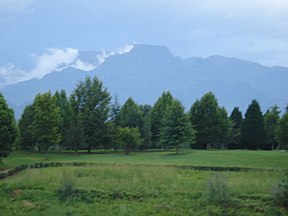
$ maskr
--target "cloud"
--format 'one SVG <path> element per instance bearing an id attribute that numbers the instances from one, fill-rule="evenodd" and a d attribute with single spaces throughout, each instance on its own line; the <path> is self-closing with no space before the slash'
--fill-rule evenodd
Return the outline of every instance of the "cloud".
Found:
<path id="1" fill-rule="evenodd" d="M 26 72 L 25 71 L 21 69 L 16 67 L 14 64 L 10 63 L 9 63 L 5 65 L 0 67 L 0 88 L 3 84 L 10 83 L 14 83 L 19 81 L 19 79 L 22 79 L 26 74 Z"/>
<path id="2" fill-rule="evenodd" d="M 71 65 L 71 67 L 84 71 L 90 71 L 96 68 L 98 66 L 91 64 L 87 63 L 89 62 L 84 62 L 79 59 L 77 59 L 74 64 Z"/>
<path id="3" fill-rule="evenodd" d="M 125 45 L 117 50 L 116 53 L 121 54 L 119 55 L 124 54 L 130 52 L 132 50 L 134 46 L 134 44 L 125 44 Z"/>
<path id="4" fill-rule="evenodd" d="M 115 50 L 109 51 L 108 52 L 104 50 L 102 50 L 100 54 L 97 55 L 97 60 L 98 58 L 99 65 L 96 66 L 98 66 L 104 62 L 107 58 L 117 54 L 121 55 L 129 52 L 133 49 L 134 45 L 135 44 L 125 44 L 124 46 L 120 48 Z"/>
<path id="5" fill-rule="evenodd" d="M 48 52 L 44 54 L 39 56 L 33 54 L 33 58 L 35 62 L 35 68 L 29 71 L 28 70 L 24 70 L 15 66 L 14 64 L 10 63 L 0 67 L 0 86 L 1 86 L 27 80 L 34 78 L 41 78 L 47 74 L 53 71 L 58 71 L 66 67 L 74 62 L 78 55 L 78 50 L 72 48 L 60 49 L 58 48 L 48 49 Z"/>
<path id="6" fill-rule="evenodd" d="M 131 51 L 134 45 L 125 45 L 118 49 L 112 51 L 108 51 L 102 50 L 101 54 L 95 55 L 95 62 L 93 63 L 87 62 L 80 58 L 78 49 L 70 48 L 63 48 L 65 49 L 56 48 L 48 49 L 46 53 L 39 55 L 33 54 L 32 57 L 34 61 L 34 68 L 31 70 L 24 70 L 17 67 L 13 63 L 6 64 L 0 68 L 0 87 L 5 85 L 23 81 L 35 78 L 39 79 L 53 71 L 61 71 L 69 67 L 72 67 L 84 71 L 90 71 L 94 69 L 100 65 L 108 58 L 112 56 L 117 54 L 121 55 Z M 99 60 L 97 64 L 94 63 Z"/>
<path id="7" fill-rule="evenodd" d="M 78 56 L 78 52 L 80 52 L 76 49 L 71 48 L 61 49 L 58 48 L 48 49 L 48 53 L 45 54 L 40 56 L 35 56 L 34 54 L 34 59 L 36 63 L 36 65 L 34 69 L 29 72 L 29 74 L 30 78 L 41 78 L 45 75 L 53 71 L 65 66 L 73 63 Z"/>

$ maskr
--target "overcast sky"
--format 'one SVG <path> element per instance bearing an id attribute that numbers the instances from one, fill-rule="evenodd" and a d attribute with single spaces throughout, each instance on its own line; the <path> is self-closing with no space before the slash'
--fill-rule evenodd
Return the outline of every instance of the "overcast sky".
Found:
<path id="1" fill-rule="evenodd" d="M 139 43 L 167 46 L 174 54 L 183 58 L 193 56 L 205 57 L 216 54 L 225 56 L 236 57 L 260 63 L 267 66 L 278 65 L 288 66 L 288 0 L 181 0 L 52 0 L 0 0 L 0 74 L 10 73 L 13 69 L 15 74 L 23 72 L 23 68 L 33 64 L 48 53 L 53 54 L 53 50 L 59 51 L 84 50 L 96 51 L 101 49 L 110 50 L 121 47 L 126 44 Z"/>

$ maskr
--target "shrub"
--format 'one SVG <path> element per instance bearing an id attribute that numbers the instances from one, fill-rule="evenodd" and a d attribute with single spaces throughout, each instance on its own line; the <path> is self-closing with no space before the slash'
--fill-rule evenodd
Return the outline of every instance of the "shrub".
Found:
<path id="1" fill-rule="evenodd" d="M 282 181 L 274 190 L 273 199 L 276 205 L 279 206 L 283 207 L 288 210 L 288 172 L 285 173 L 285 177 Z"/>
<path id="2" fill-rule="evenodd" d="M 68 198 L 72 198 L 74 195 L 76 191 L 75 187 L 74 186 L 73 180 L 71 176 L 65 172 L 63 172 L 62 182 L 61 183 L 60 187 L 58 191 L 58 198 L 63 201 L 63 200 L 67 200 Z"/>
<path id="3" fill-rule="evenodd" d="M 216 207 L 218 210 L 222 210 L 222 212 L 220 215 L 228 215 L 227 214 L 228 207 L 230 207 L 232 203 L 232 200 L 230 194 L 229 188 L 227 184 L 225 179 L 219 174 L 213 174 L 209 180 L 207 182 L 206 189 L 204 193 L 205 200 L 208 204 L 207 208 L 212 206 L 215 211 Z M 215 212 L 214 211 L 209 213 L 209 215 L 219 215 Z"/>
<path id="4" fill-rule="evenodd" d="M 9 175 L 5 172 L 1 172 L 3 173 L 0 173 L 0 179 L 3 179 L 7 177 Z"/>

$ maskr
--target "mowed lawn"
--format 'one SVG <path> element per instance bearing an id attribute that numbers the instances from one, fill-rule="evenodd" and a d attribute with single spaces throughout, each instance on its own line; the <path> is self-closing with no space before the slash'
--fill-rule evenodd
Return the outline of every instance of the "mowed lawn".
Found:
<path id="1" fill-rule="evenodd" d="M 4 164 L 0 166 L 1 170 L 22 164 L 30 164 L 42 162 L 78 162 L 122 164 L 144 164 L 167 165 L 178 165 L 201 166 L 241 167 L 250 168 L 279 169 L 288 169 L 288 153 L 284 151 L 260 151 L 238 150 L 213 150 L 209 151 L 205 150 L 181 150 L 177 156 L 174 151 L 170 151 L 144 152 L 133 152 L 128 155 L 124 155 L 123 152 L 103 151 L 95 151 L 89 154 L 85 152 L 81 152 L 77 154 L 70 152 L 49 152 L 48 156 L 48 160 L 45 160 L 45 156 L 41 153 L 29 152 L 15 152 L 3 160 Z"/>

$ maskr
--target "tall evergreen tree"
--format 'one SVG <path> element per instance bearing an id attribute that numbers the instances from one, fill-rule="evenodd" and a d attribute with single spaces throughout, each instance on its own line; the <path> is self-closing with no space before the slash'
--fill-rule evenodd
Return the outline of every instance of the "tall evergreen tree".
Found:
<path id="1" fill-rule="evenodd" d="M 115 126 L 119 126 L 120 124 L 120 112 L 121 106 L 118 100 L 118 96 L 116 95 L 115 95 L 113 103 L 111 104 L 110 115 L 110 120 Z"/>
<path id="2" fill-rule="evenodd" d="M 264 124 L 266 136 L 266 141 L 267 147 L 264 149 L 270 149 L 272 150 L 276 148 L 278 143 L 276 137 L 276 128 L 277 128 L 280 117 L 279 115 L 280 115 L 279 107 L 276 105 L 274 106 L 273 106 L 265 113 L 264 118 Z"/>
<path id="3" fill-rule="evenodd" d="M 83 140 L 83 131 L 81 127 L 81 120 L 78 115 L 80 113 L 77 113 L 75 109 L 72 106 L 72 104 L 74 104 L 73 98 L 71 96 L 69 99 L 69 104 L 71 109 L 71 113 L 70 120 L 71 120 L 69 130 L 67 133 L 68 135 L 67 139 L 67 143 L 69 143 L 70 149 L 75 151 L 76 154 L 83 145 L 84 141 Z"/>
<path id="4" fill-rule="evenodd" d="M 140 109 L 142 110 L 143 114 L 143 127 L 141 128 L 141 132 L 143 139 L 142 145 L 140 145 L 140 149 L 142 150 L 145 149 L 149 149 L 151 146 L 152 133 L 151 132 L 151 112 L 152 108 L 150 105 L 146 104 L 142 105 L 140 105 Z"/>
<path id="5" fill-rule="evenodd" d="M 46 153 L 46 160 L 49 147 L 53 145 L 58 145 L 61 139 L 61 135 L 59 130 L 60 116 L 60 110 L 58 106 L 54 97 L 49 93 L 39 94 L 35 97 L 33 104 L 34 113 L 32 126 L 31 127 L 32 136 L 35 141 L 38 148 Z"/>
<path id="6" fill-rule="evenodd" d="M 163 146 L 173 147 L 176 148 L 176 153 L 177 155 L 181 146 L 187 144 L 187 145 L 192 144 L 195 142 L 195 131 L 192 126 L 189 120 L 189 118 L 186 114 L 182 105 L 178 100 L 174 99 L 171 105 L 167 111 L 164 117 L 163 123 L 163 127 L 161 129 L 161 142 L 163 142 Z"/>
<path id="7" fill-rule="evenodd" d="M 152 148 L 164 148 L 163 143 L 164 142 L 160 142 L 161 135 L 161 131 L 164 125 L 163 121 L 167 111 L 171 105 L 173 100 L 173 98 L 170 92 L 168 90 L 167 92 L 163 92 L 162 94 L 156 102 L 151 111 L 151 131 L 152 135 L 151 139 L 152 143 Z"/>
<path id="8" fill-rule="evenodd" d="M 218 108 L 219 122 L 218 129 L 219 139 L 218 143 L 220 148 L 223 149 L 225 149 L 224 148 L 228 142 L 228 138 L 229 138 L 231 132 L 230 131 L 230 120 L 229 120 L 227 112 L 224 107 L 220 107 L 222 108 Z"/>
<path id="9" fill-rule="evenodd" d="M 262 113 L 260 107 L 259 103 L 255 100 L 253 100 L 251 104 L 249 106 L 245 114 L 245 117 L 242 124 L 241 131 L 241 139 L 244 146 L 246 148 L 255 150 L 256 149 L 261 149 L 265 143 L 265 136 L 264 121 Z"/>
<path id="10" fill-rule="evenodd" d="M 100 147 L 103 139 L 105 135 L 106 127 L 106 122 L 108 121 L 110 109 L 109 105 L 111 98 L 109 93 L 107 89 L 103 87 L 102 82 L 95 77 L 92 80 L 89 76 L 84 81 L 80 81 L 72 93 L 70 99 L 72 108 L 77 117 L 77 121 L 82 131 L 83 140 L 89 153 L 93 147 Z"/>
<path id="11" fill-rule="evenodd" d="M 224 109 L 219 107 L 217 100 L 213 93 L 209 92 L 203 96 L 200 100 L 196 100 L 196 101 L 192 106 L 189 113 L 191 122 L 194 126 L 197 132 L 196 137 L 196 143 L 195 147 L 200 148 L 205 148 L 209 149 L 210 147 L 218 145 L 225 141 L 227 135 L 227 131 L 226 131 L 228 127 L 227 122 L 228 122 L 227 118 L 227 114 Z"/>
<path id="12" fill-rule="evenodd" d="M 59 126 L 61 137 L 60 145 L 59 148 L 71 148 L 70 139 L 71 141 L 71 135 L 73 136 L 71 133 L 72 125 L 73 117 L 71 104 L 69 102 L 67 98 L 65 90 L 61 90 L 59 94 L 58 90 L 54 95 L 56 102 L 57 106 L 59 107 L 60 113 L 60 121 Z"/>
<path id="13" fill-rule="evenodd" d="M 19 130 L 19 136 L 20 148 L 23 150 L 34 150 L 36 142 L 33 138 L 31 127 L 33 123 L 34 115 L 34 110 L 33 105 L 30 105 L 26 106 L 22 114 L 18 124 Z"/>
<path id="14" fill-rule="evenodd" d="M 2 158 L 6 157 L 11 153 L 14 142 L 15 143 L 17 135 L 17 128 L 14 116 L 14 114 L 13 110 L 9 108 L 4 98 L 0 92 L 0 164 L 2 164 Z"/>
<path id="15" fill-rule="evenodd" d="M 287 105 L 286 111 L 282 117 L 279 121 L 279 123 L 276 129 L 276 137 L 280 147 L 280 149 L 283 149 L 288 150 L 288 107 Z"/>
<path id="16" fill-rule="evenodd" d="M 120 123 L 121 127 L 125 127 L 134 128 L 138 127 L 140 130 L 143 126 L 143 113 L 139 106 L 137 105 L 131 97 L 130 96 L 122 107 L 120 111 Z"/>
<path id="17" fill-rule="evenodd" d="M 144 115 L 144 121 L 143 126 L 141 130 L 141 133 L 143 137 L 143 141 L 141 146 L 140 147 L 141 150 L 145 149 L 149 149 L 151 146 L 151 140 L 152 136 L 151 129 L 151 117 L 149 112 L 145 117 Z"/>
<path id="18" fill-rule="evenodd" d="M 229 117 L 231 125 L 231 130 L 228 143 L 228 148 L 235 149 L 242 148 L 241 145 L 241 127 L 243 119 L 242 114 L 238 107 L 235 107 L 231 113 L 230 117 Z"/>

